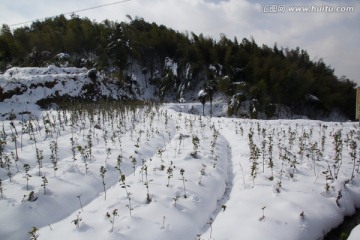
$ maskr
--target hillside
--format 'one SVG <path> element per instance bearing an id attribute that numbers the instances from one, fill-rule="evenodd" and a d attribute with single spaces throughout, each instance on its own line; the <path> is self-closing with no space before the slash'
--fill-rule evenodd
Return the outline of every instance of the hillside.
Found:
<path id="1" fill-rule="evenodd" d="M 306 116 L 313 119 L 345 120 L 354 118 L 355 98 L 355 83 L 344 76 L 338 77 L 334 75 L 334 70 L 321 59 L 314 61 L 305 50 L 296 47 L 292 49 L 276 46 L 257 45 L 254 39 L 243 38 L 240 42 L 236 37 L 232 40 L 223 35 L 217 40 L 202 34 L 177 32 L 162 25 L 147 22 L 143 19 L 129 17 L 129 22 L 116 22 L 106 21 L 98 23 L 74 15 L 69 19 L 62 16 L 35 22 L 30 26 L 18 28 L 11 31 L 8 26 L 3 25 L 0 34 L 0 70 L 4 73 L 14 66 L 27 67 L 46 67 L 50 66 L 95 69 L 101 73 L 97 85 L 108 85 L 103 80 L 116 81 L 120 88 L 131 95 L 142 94 L 144 99 L 155 99 L 166 102 L 183 101 L 193 101 L 197 96 L 197 92 L 202 89 L 208 93 L 206 101 L 211 101 L 214 94 L 226 96 L 229 116 L 241 116 L 253 118 L 269 119 L 283 117 L 284 108 L 287 116 Z M 138 92 L 132 92 L 132 87 L 128 88 L 129 84 L 142 84 Z M 121 90 L 118 95 L 124 96 Z"/>

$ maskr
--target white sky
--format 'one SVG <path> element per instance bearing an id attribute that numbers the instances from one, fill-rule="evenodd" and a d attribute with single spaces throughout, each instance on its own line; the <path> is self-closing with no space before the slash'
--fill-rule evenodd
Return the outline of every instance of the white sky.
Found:
<path id="1" fill-rule="evenodd" d="M 360 49 L 359 45 L 360 37 L 360 1 L 352 0 L 280 0 L 258 0 L 254 1 L 246 0 L 132 0 L 127 2 L 78 13 L 82 17 L 86 17 L 99 22 L 105 19 L 116 21 L 128 21 L 126 15 L 141 17 L 146 21 L 164 25 L 182 32 L 188 31 L 218 38 L 222 32 L 231 40 L 236 36 L 240 42 L 243 37 L 249 38 L 252 36 L 259 45 L 266 44 L 272 47 L 276 41 L 278 46 L 292 48 L 299 47 L 308 51 L 312 60 L 324 59 L 325 63 L 333 68 L 338 76 L 345 75 L 360 85 Z M 0 24 L 5 23 L 9 25 L 57 15 L 64 13 L 115 2 L 118 0 L 0 0 Z M 341 13 L 329 12 L 296 13 L 288 11 L 290 6 L 354 6 L 354 12 Z M 285 6 L 285 12 L 271 13 L 264 13 L 262 9 L 268 10 L 270 6 L 279 3 Z"/>

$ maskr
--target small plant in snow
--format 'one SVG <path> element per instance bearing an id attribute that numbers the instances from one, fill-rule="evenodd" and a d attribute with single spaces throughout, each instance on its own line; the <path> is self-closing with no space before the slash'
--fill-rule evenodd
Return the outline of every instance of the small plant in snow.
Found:
<path id="1" fill-rule="evenodd" d="M 135 145 L 133 145 L 137 148 L 141 147 L 140 146 L 140 135 L 137 139 L 137 141 Z"/>
<path id="2" fill-rule="evenodd" d="M 75 163 L 76 159 L 76 149 L 75 142 L 73 137 L 70 138 L 71 143 L 71 147 L 72 155 L 73 163 Z"/>
<path id="3" fill-rule="evenodd" d="M 301 220 L 305 221 L 303 220 L 305 220 L 305 216 L 304 211 L 302 211 L 299 216 L 300 216 Z"/>
<path id="4" fill-rule="evenodd" d="M 193 158 L 197 158 L 197 154 L 199 146 L 200 141 L 198 137 L 195 135 L 192 136 L 193 149 L 193 153 L 192 151 L 191 155 Z"/>
<path id="5" fill-rule="evenodd" d="M 212 230 L 213 219 L 211 216 L 209 220 L 207 223 L 209 225 L 210 229 L 210 240 L 212 237 L 212 232 L 213 228 Z"/>
<path id="6" fill-rule="evenodd" d="M 4 194 L 3 193 L 4 189 L 2 184 L 2 180 L 0 178 L 0 195 L 1 199 L 4 199 Z"/>
<path id="7" fill-rule="evenodd" d="M 164 160 L 163 161 L 162 155 L 164 151 L 163 149 L 158 149 L 157 154 L 159 155 L 161 163 L 160 170 L 163 171 L 165 169 Z"/>
<path id="8" fill-rule="evenodd" d="M 88 144 L 87 143 L 88 149 L 88 157 L 91 162 L 92 158 L 92 145 L 93 147 L 92 134 L 91 128 L 90 126 L 89 133 L 87 136 Z"/>
<path id="9" fill-rule="evenodd" d="M 340 202 L 339 202 L 342 197 L 342 190 L 340 190 L 339 189 L 338 194 L 336 198 L 336 203 L 339 208 L 340 206 Z"/>
<path id="10" fill-rule="evenodd" d="M 82 211 L 83 213 L 83 206 L 81 200 L 81 195 L 78 195 L 77 198 L 79 199 L 79 203 Z"/>
<path id="11" fill-rule="evenodd" d="M 58 156 L 58 145 L 57 141 L 52 141 L 50 144 L 50 148 L 51 152 L 50 157 L 51 162 L 53 163 L 54 175 L 56 175 L 56 172 L 58 169 L 57 165 L 59 157 Z"/>
<path id="12" fill-rule="evenodd" d="M 262 170 L 264 174 L 265 171 L 265 160 L 266 148 L 266 144 L 267 142 L 264 138 L 262 142 L 261 143 L 262 162 Z"/>
<path id="13" fill-rule="evenodd" d="M 350 150 L 349 155 L 350 155 L 353 162 L 353 166 L 352 170 L 351 179 L 352 179 L 356 176 L 354 175 L 355 173 L 356 164 L 357 152 L 357 144 L 355 140 L 350 140 L 349 146 L 350 144 Z"/>
<path id="14" fill-rule="evenodd" d="M 86 147 L 83 147 L 79 145 L 78 147 L 77 145 L 77 150 L 79 151 L 82 157 L 82 159 L 85 165 L 85 172 L 87 175 L 88 168 L 89 170 L 88 163 L 88 162 L 90 158 L 90 153 L 89 149 L 85 146 Z"/>
<path id="15" fill-rule="evenodd" d="M 6 138 L 2 139 L 0 139 L 0 168 L 3 168 L 4 166 L 3 158 L 6 144 Z"/>
<path id="16" fill-rule="evenodd" d="M 135 173 L 137 161 L 135 157 L 131 156 L 129 157 L 131 160 L 132 165 L 133 163 L 133 169 L 134 171 L 133 172 L 135 177 Z"/>
<path id="17" fill-rule="evenodd" d="M 146 200 L 148 204 L 151 202 L 150 194 L 149 189 L 149 183 L 153 181 L 154 180 L 148 180 L 148 169 L 147 165 L 144 165 L 143 167 L 145 175 L 145 181 L 144 185 L 146 186 L 147 194 Z"/>
<path id="18" fill-rule="evenodd" d="M 132 206 L 131 197 L 132 194 L 128 189 L 130 186 L 126 184 L 125 179 L 126 181 L 126 179 L 125 175 L 121 175 L 120 182 L 121 180 L 121 184 L 120 184 L 123 189 L 125 189 L 127 198 L 128 200 L 128 204 L 125 206 L 129 209 L 130 217 L 132 214 L 132 210 L 133 210 Z"/>
<path id="19" fill-rule="evenodd" d="M 12 134 L 11 139 L 14 143 L 15 153 L 14 160 L 16 165 L 17 171 L 19 171 L 18 168 L 17 163 L 19 159 L 18 154 L 18 149 L 17 142 L 18 134 L 14 124 L 12 120 L 10 123 L 11 129 Z M 14 132 L 13 130 L 14 128 Z"/>
<path id="20" fill-rule="evenodd" d="M 300 156 L 301 162 L 301 164 L 304 156 L 305 145 L 305 141 L 303 136 L 302 136 L 300 137 L 299 138 L 299 152 L 298 152 Z"/>
<path id="21" fill-rule="evenodd" d="M 328 172 L 330 171 L 324 171 L 323 173 L 325 176 L 325 180 L 326 184 L 325 182 L 325 188 L 326 192 L 329 192 L 330 188 L 330 184 L 329 184 L 328 180 L 332 180 L 333 179 L 329 177 Z"/>
<path id="22" fill-rule="evenodd" d="M 177 201 L 178 201 L 180 197 L 177 193 L 176 195 L 173 199 L 174 201 L 174 205 L 176 208 Z"/>
<path id="23" fill-rule="evenodd" d="M 44 190 L 44 194 L 45 196 L 47 192 L 46 191 L 46 187 L 48 183 L 48 181 L 46 177 L 44 176 L 42 176 L 42 182 L 41 186 L 42 186 Z"/>
<path id="24" fill-rule="evenodd" d="M 251 176 L 253 180 L 253 188 L 255 185 L 255 179 L 257 175 L 257 167 L 258 163 L 257 161 L 260 155 L 260 151 L 259 149 L 253 141 L 253 133 L 249 133 L 248 135 L 249 141 L 250 154 L 251 168 Z"/>
<path id="25" fill-rule="evenodd" d="M 167 170 L 168 180 L 167 187 L 169 187 L 170 181 L 170 180 L 173 176 L 173 167 L 171 166 L 169 166 Z"/>
<path id="26" fill-rule="evenodd" d="M 321 151 L 324 152 L 325 150 L 325 144 L 326 138 L 325 131 L 323 128 L 323 134 L 321 138 Z"/>
<path id="27" fill-rule="evenodd" d="M 289 145 L 290 150 L 291 150 L 294 144 L 294 142 L 296 138 L 296 133 L 295 131 L 291 131 L 293 130 L 289 127 L 288 131 L 289 137 L 288 135 Z"/>
<path id="28" fill-rule="evenodd" d="M 162 230 L 165 229 L 165 224 L 166 218 L 164 215 L 162 219 L 162 224 L 161 228 Z"/>
<path id="29" fill-rule="evenodd" d="M 118 155 L 117 159 L 117 163 L 115 167 L 115 168 L 119 173 L 120 177 L 122 174 L 121 166 L 122 162 L 122 156 L 120 155 Z"/>
<path id="30" fill-rule="evenodd" d="M 100 175 L 102 179 L 102 183 L 104 191 L 105 201 L 106 199 L 106 189 L 105 178 L 106 168 L 103 166 L 101 166 L 100 171 Z"/>
<path id="31" fill-rule="evenodd" d="M 202 169 L 201 167 L 200 173 L 199 182 L 198 180 L 199 185 L 202 185 L 202 178 L 205 174 L 205 170 L 206 166 L 205 164 L 202 164 Z"/>
<path id="32" fill-rule="evenodd" d="M 212 159 L 217 160 L 216 157 L 215 152 L 216 142 L 219 135 L 219 134 L 218 130 L 217 132 L 215 126 L 211 126 L 213 127 L 213 135 L 212 133 L 213 138 L 211 142 L 211 147 L 210 151 L 211 153 Z"/>
<path id="33" fill-rule="evenodd" d="M 269 179 L 272 181 L 274 178 L 273 170 L 274 170 L 273 153 L 273 140 L 272 136 L 269 136 L 268 139 L 269 143 L 268 144 L 268 152 L 269 158 L 268 165 L 271 170 L 271 177 Z"/>
<path id="34" fill-rule="evenodd" d="M 141 182 L 144 182 L 144 178 L 143 180 L 144 176 L 144 173 L 145 161 L 146 163 L 145 159 L 142 159 L 142 165 L 140 169 L 141 177 Z"/>
<path id="35" fill-rule="evenodd" d="M 105 163 L 107 163 L 107 159 L 108 161 L 110 154 L 111 156 L 111 148 L 107 148 L 106 151 L 106 158 Z"/>
<path id="36" fill-rule="evenodd" d="M 30 189 L 28 189 L 29 187 L 28 183 L 29 181 L 29 180 L 32 176 L 28 173 L 30 169 L 30 165 L 28 164 L 24 164 L 23 167 L 25 171 L 25 175 L 24 178 L 25 178 L 27 182 L 26 187 L 28 191 Z"/>
<path id="37" fill-rule="evenodd" d="M 181 168 L 180 171 L 181 177 L 182 175 L 181 179 L 178 180 L 181 180 L 183 182 L 184 196 L 183 194 L 184 198 L 187 198 L 186 190 L 185 186 L 185 182 L 187 181 L 184 176 L 184 174 L 185 170 Z"/>
<path id="38" fill-rule="evenodd" d="M 204 240 L 201 238 L 201 234 L 197 234 L 196 239 L 197 240 Z"/>
<path id="39" fill-rule="evenodd" d="M 337 179 L 342 163 L 342 149 L 343 145 L 342 136 L 342 132 L 340 128 L 339 130 L 334 133 L 333 136 L 333 142 L 335 153 L 333 168 L 334 168 L 334 175 L 335 179 Z"/>
<path id="40" fill-rule="evenodd" d="M 39 173 L 38 171 L 38 176 L 41 176 L 41 171 L 43 159 L 44 158 L 43 155 L 43 150 L 41 150 L 36 147 L 36 157 L 38 165 Z"/>
<path id="41" fill-rule="evenodd" d="M 180 149 L 181 151 L 181 146 L 184 136 L 181 134 L 180 133 L 179 139 L 179 143 L 178 154 L 182 153 L 181 152 Z"/>
<path id="42" fill-rule="evenodd" d="M 30 202 L 33 202 L 37 200 L 37 198 L 34 193 L 34 191 L 31 191 L 28 195 L 24 195 L 23 201 L 26 199 L 24 198 L 28 198 L 26 200 Z"/>
<path id="43" fill-rule="evenodd" d="M 262 210 L 262 215 L 259 219 L 259 221 L 264 221 L 265 219 L 264 211 L 266 207 L 267 206 L 265 206 L 261 208 Z"/>
<path id="44" fill-rule="evenodd" d="M 279 193 L 280 193 L 280 190 L 282 186 L 282 182 L 281 177 L 276 184 L 275 187 L 276 192 Z"/>
<path id="45" fill-rule="evenodd" d="M 5 164 L 7 167 L 8 172 L 7 175 L 9 178 L 10 182 L 12 182 L 12 175 L 13 177 L 11 170 L 11 159 L 10 155 L 5 155 Z"/>
<path id="46" fill-rule="evenodd" d="M 29 239 L 30 240 L 37 240 L 40 234 L 38 232 L 39 229 L 35 227 L 32 227 L 32 230 L 28 232 L 29 236 L 30 236 Z"/>
<path id="47" fill-rule="evenodd" d="M 80 215 L 81 215 L 81 212 L 77 212 L 79 213 L 77 214 L 75 219 L 70 222 L 75 224 L 74 225 L 78 228 L 80 227 L 80 222 L 81 224 L 82 219 Z"/>
<path id="48" fill-rule="evenodd" d="M 106 215 L 111 223 L 112 225 L 111 233 L 112 231 L 113 233 L 114 224 L 116 215 L 117 217 L 118 215 L 118 209 L 114 209 L 112 212 L 112 214 L 109 214 L 107 211 Z"/>

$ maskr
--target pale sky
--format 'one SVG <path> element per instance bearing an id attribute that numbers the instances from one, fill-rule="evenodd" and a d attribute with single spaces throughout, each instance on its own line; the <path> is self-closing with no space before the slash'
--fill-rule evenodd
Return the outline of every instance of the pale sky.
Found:
<path id="1" fill-rule="evenodd" d="M 198 34 L 202 33 L 206 36 L 210 36 L 216 39 L 223 33 L 231 40 L 236 36 L 240 42 L 243 37 L 249 38 L 253 37 L 258 45 L 266 44 L 272 47 L 276 41 L 278 47 L 300 48 L 307 50 L 312 60 L 316 61 L 321 58 L 334 69 L 337 76 L 345 75 L 360 85 L 360 1 L 356 0 L 258 0 L 253 1 L 247 0 L 131 0 L 126 2 L 77 13 L 81 17 L 87 17 L 98 22 L 107 19 L 114 21 L 129 21 L 125 16 L 140 17 L 149 22 L 155 22 L 182 32 L 188 31 Z M 42 18 L 55 16 L 60 14 L 116 2 L 116 0 L 0 0 L 0 24 L 6 24 L 10 25 Z M 291 7 L 311 7 L 313 12 L 291 12 Z M 330 7 L 339 8 L 340 11 L 347 7 L 353 7 L 353 11 L 348 12 L 332 12 Z"/>

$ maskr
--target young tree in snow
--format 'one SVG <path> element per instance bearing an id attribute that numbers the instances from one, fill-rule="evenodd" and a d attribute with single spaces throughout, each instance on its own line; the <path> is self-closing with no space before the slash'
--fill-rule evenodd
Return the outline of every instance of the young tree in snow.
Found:
<path id="1" fill-rule="evenodd" d="M 102 179 L 102 181 L 105 197 L 105 201 L 106 199 L 106 189 L 105 178 L 106 168 L 103 166 L 101 166 L 100 171 L 100 175 Z"/>
<path id="2" fill-rule="evenodd" d="M 4 189 L 2 184 L 2 180 L 0 178 L 0 196 L 2 200 L 4 198 L 3 191 Z"/>
<path id="3" fill-rule="evenodd" d="M 187 198 L 186 190 L 185 186 L 185 182 L 187 181 L 185 178 L 184 173 L 185 171 L 182 167 L 180 170 L 181 178 L 178 180 L 181 180 L 183 183 L 184 194 L 184 198 Z"/>
<path id="4" fill-rule="evenodd" d="M 30 168 L 30 165 L 28 164 L 24 164 L 23 167 L 25 171 L 25 175 L 24 178 L 25 178 L 27 182 L 27 187 L 26 185 L 27 189 L 28 190 L 29 190 L 28 187 L 28 182 L 31 176 L 28 172 L 29 172 Z"/>
<path id="5" fill-rule="evenodd" d="M 109 214 L 107 211 L 106 215 L 109 219 L 112 225 L 111 233 L 112 232 L 113 232 L 114 227 L 115 217 L 118 216 L 118 209 L 114 209 L 112 212 L 112 214 Z"/>
<path id="6" fill-rule="evenodd" d="M 78 228 L 80 227 L 80 222 L 81 224 L 82 219 L 80 215 L 81 215 L 81 211 L 80 213 L 79 211 L 75 219 L 70 222 L 75 224 L 74 225 Z"/>
<path id="7" fill-rule="evenodd" d="M 40 234 L 38 232 L 39 229 L 35 227 L 34 226 L 30 232 L 29 230 L 28 234 L 30 235 L 30 238 L 28 239 L 33 240 L 37 240 Z"/>
<path id="8" fill-rule="evenodd" d="M 44 158 L 43 155 L 43 150 L 41 150 L 36 147 L 36 155 L 38 166 L 38 175 L 41 176 L 41 171 L 43 159 Z"/>
<path id="9" fill-rule="evenodd" d="M 50 146 L 51 153 L 50 155 L 50 159 L 53 164 L 54 174 L 55 176 L 56 174 L 57 169 L 58 171 L 58 166 L 57 166 L 59 158 L 58 153 L 58 146 L 57 139 L 53 141 L 51 141 Z"/>
<path id="10" fill-rule="evenodd" d="M 131 186 L 129 185 L 127 185 L 125 181 L 126 179 L 125 175 L 123 174 L 120 179 L 121 185 L 120 183 L 121 188 L 125 189 L 127 200 L 128 198 L 128 204 L 125 206 L 129 209 L 130 217 L 132 214 L 132 210 L 133 210 L 131 198 L 132 193 L 130 192 L 128 188 Z"/>
<path id="11" fill-rule="evenodd" d="M 48 183 L 48 181 L 46 177 L 44 176 L 42 176 L 42 182 L 44 182 L 40 185 L 43 187 L 44 191 L 44 195 L 46 195 L 47 191 L 46 192 L 46 187 Z"/>
<path id="12" fill-rule="evenodd" d="M 203 107 L 203 116 L 205 116 L 204 110 L 206 101 L 207 99 L 207 92 L 204 90 L 200 90 L 200 92 L 198 94 L 198 98 L 201 103 L 202 103 Z"/>
<path id="13" fill-rule="evenodd" d="M 213 108 L 212 104 L 213 102 L 213 95 L 215 94 L 216 90 L 216 84 L 215 80 L 210 80 L 210 81 L 206 83 L 205 90 L 207 96 L 205 96 L 209 99 L 210 105 L 210 115 L 212 118 Z"/>

